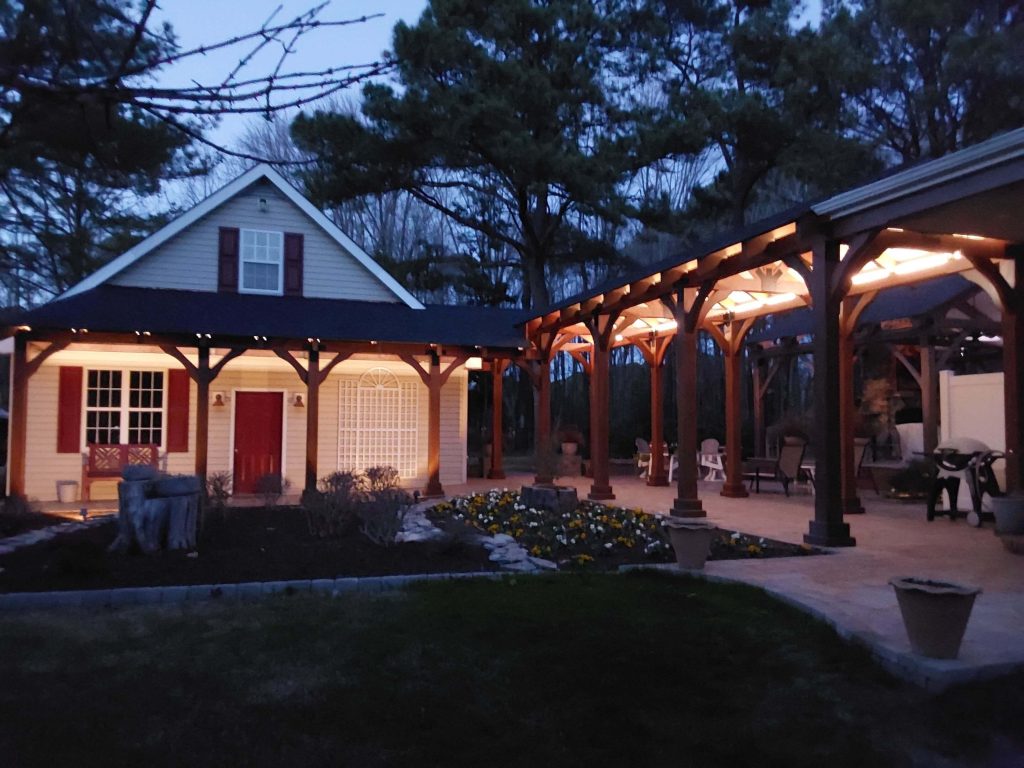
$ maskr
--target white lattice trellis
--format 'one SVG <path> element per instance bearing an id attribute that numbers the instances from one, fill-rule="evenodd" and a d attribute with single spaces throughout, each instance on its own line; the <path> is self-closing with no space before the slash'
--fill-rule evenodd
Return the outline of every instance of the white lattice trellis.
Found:
<path id="1" fill-rule="evenodd" d="M 417 386 L 415 382 L 400 381 L 389 369 L 377 367 L 368 371 L 358 379 L 345 378 L 340 382 L 339 393 L 340 422 L 338 452 L 338 464 L 340 470 L 360 470 L 379 465 L 395 466 L 402 478 L 414 478 L 417 473 L 417 435 L 419 415 Z"/>

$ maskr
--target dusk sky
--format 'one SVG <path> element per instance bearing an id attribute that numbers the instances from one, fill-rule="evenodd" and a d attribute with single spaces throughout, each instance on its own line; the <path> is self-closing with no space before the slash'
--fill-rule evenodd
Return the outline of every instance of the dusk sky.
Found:
<path id="1" fill-rule="evenodd" d="M 392 29 L 399 19 L 414 23 L 426 5 L 426 0 L 377 0 L 357 3 L 350 0 L 334 0 L 321 14 L 321 20 L 343 20 L 381 12 L 384 16 L 348 27 L 319 30 L 308 34 L 301 39 L 296 53 L 291 56 L 285 71 L 317 71 L 333 66 L 368 63 L 375 60 L 390 46 Z M 165 0 L 156 19 L 171 22 L 183 50 L 218 42 L 256 29 L 281 5 L 274 22 L 286 22 L 317 4 L 315 0 L 230 0 Z M 247 47 L 239 46 L 234 49 L 188 59 L 162 73 L 160 82 L 167 85 L 182 85 L 194 80 L 204 84 L 217 81 L 233 68 L 239 57 L 248 51 Z M 227 117 L 211 136 L 216 142 L 229 143 L 241 134 L 249 117 Z M 263 76 L 273 67 L 281 49 L 277 48 L 254 59 L 248 69 L 251 77 Z"/>

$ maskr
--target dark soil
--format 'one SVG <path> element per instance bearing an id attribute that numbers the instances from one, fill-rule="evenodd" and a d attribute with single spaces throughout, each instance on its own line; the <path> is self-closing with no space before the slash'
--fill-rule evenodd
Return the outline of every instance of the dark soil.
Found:
<path id="1" fill-rule="evenodd" d="M 9 511 L 2 506 L 4 502 L 0 502 L 0 538 L 4 538 L 17 535 L 28 531 L 35 530 L 70 521 L 66 518 L 32 510 L 28 511 Z"/>
<path id="2" fill-rule="evenodd" d="M 53 539 L 0 557 L 0 592 L 93 589 L 133 586 L 234 583 L 257 581 L 495 570 L 481 546 L 458 542 L 404 543 L 385 548 L 376 545 L 358 531 L 339 538 L 321 539 L 310 536 L 302 509 L 295 507 L 229 509 L 223 518 L 210 515 L 200 538 L 198 556 L 190 557 L 183 551 L 159 553 L 147 556 L 139 554 L 112 554 L 105 551 L 116 535 L 115 522 L 57 536 Z"/>

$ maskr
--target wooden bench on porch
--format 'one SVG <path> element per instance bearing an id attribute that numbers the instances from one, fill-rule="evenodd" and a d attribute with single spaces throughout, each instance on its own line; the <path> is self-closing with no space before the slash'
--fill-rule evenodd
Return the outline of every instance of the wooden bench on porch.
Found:
<path id="1" fill-rule="evenodd" d="M 82 454 L 81 501 L 89 501 L 91 496 L 91 484 L 97 480 L 118 480 L 125 466 L 144 465 L 159 469 L 161 459 L 158 445 L 152 444 L 131 445 L 121 444 L 88 445 L 88 451 Z"/>

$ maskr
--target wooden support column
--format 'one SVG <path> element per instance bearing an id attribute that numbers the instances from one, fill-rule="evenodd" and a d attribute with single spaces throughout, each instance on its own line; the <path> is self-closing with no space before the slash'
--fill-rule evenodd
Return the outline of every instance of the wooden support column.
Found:
<path id="1" fill-rule="evenodd" d="M 636 341 L 636 345 L 647 363 L 650 371 L 651 451 L 651 461 L 647 484 L 651 486 L 668 486 L 667 467 L 665 461 L 665 446 L 663 432 L 664 413 L 663 404 L 663 364 L 671 340 L 671 336 L 660 336 L 652 332 L 650 338 Z"/>
<path id="2" fill-rule="evenodd" d="M 25 495 L 25 487 L 28 410 L 28 385 L 30 379 L 49 356 L 67 347 L 67 342 L 52 342 L 30 360 L 28 356 L 28 340 L 24 334 L 19 333 L 14 336 L 14 349 L 12 359 L 11 394 L 8 445 L 8 490 L 11 495 Z"/>
<path id="3" fill-rule="evenodd" d="M 320 368 L 320 358 L 321 346 L 319 342 L 311 342 L 307 350 L 307 366 L 303 367 L 290 351 L 275 349 L 275 354 L 283 360 L 291 365 L 307 388 L 306 399 L 306 437 L 304 490 L 313 491 L 317 489 L 318 471 L 319 403 L 319 387 L 334 368 L 342 362 L 352 356 L 353 352 L 348 351 L 337 353 L 325 367 Z"/>
<path id="4" fill-rule="evenodd" d="M 671 299 L 663 299 L 672 309 L 677 325 L 675 340 L 677 400 L 677 423 L 678 457 L 677 494 L 670 514 L 685 517 L 707 517 L 698 494 L 697 439 L 697 387 L 696 382 L 698 330 L 702 319 L 703 309 L 712 286 L 706 283 L 700 289 L 691 287 L 679 288 Z"/>
<path id="5" fill-rule="evenodd" d="M 706 328 L 721 349 L 724 355 L 726 426 L 726 478 L 720 494 L 726 497 L 743 498 L 749 495 L 743 482 L 742 447 L 742 359 L 743 339 L 753 324 L 754 317 L 741 321 L 732 321 L 722 328 L 709 323 Z"/>
<path id="6" fill-rule="evenodd" d="M 868 305 L 877 295 L 876 290 L 841 300 L 839 328 L 839 377 L 841 456 L 841 506 L 843 514 L 863 514 L 865 510 L 860 501 L 857 486 L 858 467 L 855 454 L 857 411 L 854 388 L 854 371 L 855 355 L 854 334 L 861 315 Z"/>
<path id="7" fill-rule="evenodd" d="M 319 365 L 319 348 L 314 343 L 308 352 L 306 383 L 307 387 L 306 406 L 306 439 L 304 491 L 316 491 L 318 476 L 319 399 L 319 389 L 322 382 Z"/>
<path id="8" fill-rule="evenodd" d="M 491 364 L 492 394 L 492 439 L 491 462 L 487 474 L 488 479 L 504 479 L 506 476 L 503 469 L 503 375 L 510 362 L 505 359 L 494 359 Z"/>
<path id="9" fill-rule="evenodd" d="M 760 361 L 755 359 L 752 364 L 753 396 L 754 444 L 753 451 L 756 456 L 767 456 L 766 430 L 764 408 L 764 401 L 770 384 L 781 367 L 781 358 L 772 358 L 769 363 L 767 373 L 762 375 Z"/>
<path id="10" fill-rule="evenodd" d="M 939 384 L 938 369 L 935 350 L 929 338 L 925 336 L 921 340 L 919 348 L 920 358 L 920 379 L 923 431 L 923 448 L 926 455 L 934 452 L 938 444 Z"/>
<path id="11" fill-rule="evenodd" d="M 816 466 L 815 477 L 814 517 L 804 538 L 807 543 L 824 546 L 851 546 L 855 544 L 848 526 L 843 520 L 842 507 L 841 423 L 842 419 L 840 396 L 840 310 L 841 294 L 834 284 L 840 262 L 839 241 L 818 236 L 814 240 L 808 286 L 813 303 L 812 312 L 814 359 L 814 377 L 813 384 L 815 408 L 814 441 Z"/>
<path id="12" fill-rule="evenodd" d="M 429 351 L 429 364 L 426 369 L 412 354 L 399 354 L 400 358 L 414 369 L 428 388 L 428 454 L 427 459 L 428 479 L 423 496 L 434 498 L 444 496 L 444 491 L 440 480 L 441 418 L 441 398 L 442 388 L 454 370 L 465 362 L 468 356 L 464 354 L 456 356 L 443 371 L 440 365 L 440 354 L 435 348 Z"/>
<path id="13" fill-rule="evenodd" d="M 210 385 L 216 378 L 227 363 L 245 353 L 245 348 L 231 348 L 214 366 L 210 366 L 210 347 L 206 343 L 197 348 L 197 363 L 193 364 L 178 347 L 167 345 L 161 345 L 161 349 L 167 354 L 175 358 L 186 370 L 191 380 L 195 382 L 197 392 L 196 417 L 195 474 L 199 477 L 204 490 L 208 472 L 209 397 L 210 393 Z"/>
<path id="14" fill-rule="evenodd" d="M 529 378 L 533 387 L 534 403 L 534 448 L 535 456 L 539 457 L 542 451 L 551 451 L 550 361 L 556 336 L 555 332 L 542 332 L 533 339 L 534 346 L 539 353 L 539 358 L 530 360 L 518 358 L 514 361 Z M 546 462 L 537 460 L 535 472 L 535 484 L 551 484 L 554 479 L 545 467 Z"/>
<path id="15" fill-rule="evenodd" d="M 599 315 L 588 324 L 593 341 L 591 360 L 590 391 L 590 452 L 592 483 L 588 498 L 597 501 L 603 501 L 615 498 L 610 481 L 609 452 L 609 434 L 610 416 L 609 412 L 610 358 L 611 343 L 617 315 Z"/>
<path id="16" fill-rule="evenodd" d="M 1007 254 L 1012 265 L 1012 284 L 1007 281 L 1007 298 L 1004 302 L 1003 313 L 1003 347 L 1004 399 L 1006 430 L 1006 476 L 1007 492 L 1024 490 L 1024 395 L 1024 355 L 1021 348 L 1024 343 L 1024 245 L 1017 244 L 1007 249 Z"/>
<path id="17" fill-rule="evenodd" d="M 196 437 L 194 470 L 196 475 L 200 478 L 201 487 L 205 489 L 208 472 L 208 449 L 210 384 L 212 380 L 210 365 L 210 349 L 206 346 L 200 346 L 197 351 L 197 364 L 189 373 L 190 377 L 195 381 L 197 390 L 196 417 Z"/>

